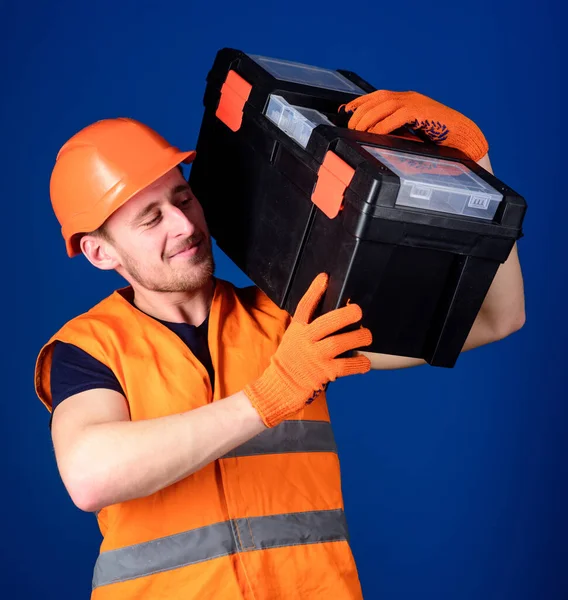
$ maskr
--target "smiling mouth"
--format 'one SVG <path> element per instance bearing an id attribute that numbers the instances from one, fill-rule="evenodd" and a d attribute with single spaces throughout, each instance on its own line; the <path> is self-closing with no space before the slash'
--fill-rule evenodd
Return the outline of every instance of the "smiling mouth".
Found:
<path id="1" fill-rule="evenodd" d="M 189 254 L 191 253 L 191 255 L 195 254 L 203 240 L 203 238 L 196 243 L 189 246 L 187 246 L 183 249 L 170 256 L 170 258 L 173 258 L 182 254 Z M 192 253 L 190 252 L 194 250 L 196 251 Z"/>

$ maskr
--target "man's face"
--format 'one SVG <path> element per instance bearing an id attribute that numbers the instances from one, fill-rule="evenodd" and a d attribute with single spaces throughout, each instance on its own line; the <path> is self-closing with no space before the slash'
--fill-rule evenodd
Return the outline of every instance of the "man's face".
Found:
<path id="1" fill-rule="evenodd" d="M 150 291 L 163 292 L 184 292 L 197 290 L 207 283 L 215 269 L 212 252 L 211 240 L 201 206 L 180 171 L 174 168 L 151 185 L 140 192 L 111 215 L 106 224 L 119 265 L 116 270 L 131 283 L 135 282 Z"/>

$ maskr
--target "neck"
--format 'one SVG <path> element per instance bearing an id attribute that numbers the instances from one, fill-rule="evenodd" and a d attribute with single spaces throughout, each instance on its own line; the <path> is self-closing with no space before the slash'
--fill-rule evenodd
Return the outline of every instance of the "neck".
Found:
<path id="1" fill-rule="evenodd" d="M 213 297 L 215 286 L 215 277 L 210 277 L 208 281 L 199 289 L 186 292 L 153 292 L 132 284 L 134 292 L 133 302 L 136 307 L 145 313 L 159 320 L 176 323 L 186 323 L 197 326 L 201 325 L 208 316 Z"/>

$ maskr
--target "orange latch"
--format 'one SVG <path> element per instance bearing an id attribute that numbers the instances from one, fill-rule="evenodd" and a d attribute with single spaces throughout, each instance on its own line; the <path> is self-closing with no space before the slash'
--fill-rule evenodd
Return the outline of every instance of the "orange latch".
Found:
<path id="1" fill-rule="evenodd" d="M 237 131 L 241 127 L 243 114 L 243 108 L 249 97 L 252 87 L 249 83 L 234 71 L 230 70 L 227 75 L 226 80 L 221 89 L 221 94 L 219 104 L 215 115 L 233 131 Z"/>
<path id="2" fill-rule="evenodd" d="M 311 198 L 313 203 L 317 206 L 331 219 L 335 218 L 341 210 L 345 191 L 354 176 L 355 170 L 332 151 L 328 150 L 318 172 L 318 178 Z"/>

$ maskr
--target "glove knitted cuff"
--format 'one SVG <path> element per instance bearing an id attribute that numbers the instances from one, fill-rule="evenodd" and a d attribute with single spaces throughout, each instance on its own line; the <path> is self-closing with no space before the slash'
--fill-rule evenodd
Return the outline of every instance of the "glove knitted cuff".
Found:
<path id="1" fill-rule="evenodd" d="M 275 426 L 288 417 L 297 412 L 304 407 L 309 397 L 299 386 L 295 386 L 292 380 L 281 375 L 273 357 L 271 364 L 262 376 L 253 382 L 246 385 L 243 390 L 261 417 L 265 425 L 270 428 Z"/>

